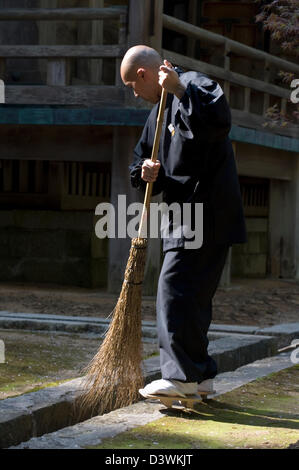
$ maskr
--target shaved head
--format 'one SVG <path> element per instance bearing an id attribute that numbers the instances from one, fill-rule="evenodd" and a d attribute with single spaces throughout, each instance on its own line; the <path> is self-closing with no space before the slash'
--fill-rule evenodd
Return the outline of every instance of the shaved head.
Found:
<path id="1" fill-rule="evenodd" d="M 139 45 L 133 47 L 128 50 L 123 59 L 121 65 L 121 75 L 124 80 L 134 80 L 138 69 L 141 68 L 158 70 L 160 66 L 163 62 L 158 52 L 154 49 L 144 45 Z"/>

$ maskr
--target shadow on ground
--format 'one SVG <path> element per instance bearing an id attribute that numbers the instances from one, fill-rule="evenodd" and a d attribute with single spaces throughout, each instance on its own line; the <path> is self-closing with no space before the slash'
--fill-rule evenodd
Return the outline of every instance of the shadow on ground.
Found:
<path id="1" fill-rule="evenodd" d="M 95 448 L 118 449 L 157 449 L 238 448 L 250 448 L 254 449 L 269 448 L 290 448 L 298 441 L 299 421 L 298 378 L 299 366 L 295 366 L 262 379 L 257 380 L 224 395 L 197 405 L 195 411 L 190 412 L 172 409 L 168 410 L 161 405 L 161 412 L 165 415 L 161 419 L 121 434 L 112 439 L 105 439 Z"/>

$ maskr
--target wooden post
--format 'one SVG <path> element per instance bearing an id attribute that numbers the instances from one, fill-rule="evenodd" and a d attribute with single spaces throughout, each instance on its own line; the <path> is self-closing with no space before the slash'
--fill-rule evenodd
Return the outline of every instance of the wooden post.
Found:
<path id="1" fill-rule="evenodd" d="M 3 190 L 4 192 L 8 192 L 12 191 L 13 185 L 13 177 L 12 160 L 4 160 L 3 163 Z"/>
<path id="2" fill-rule="evenodd" d="M 91 84 L 100 85 L 102 81 L 103 59 L 99 59 L 95 60 L 91 60 L 90 67 L 90 80 Z M 101 20 L 91 21 L 91 45 L 103 45 L 103 21 Z M 89 0 L 89 4 L 90 8 L 104 8 L 104 0 Z"/>
<path id="3" fill-rule="evenodd" d="M 118 195 L 126 195 L 126 206 L 132 202 L 141 202 L 141 196 L 138 191 L 132 188 L 130 182 L 128 166 L 132 162 L 133 154 L 133 150 L 139 138 L 140 130 L 135 127 L 115 127 L 113 130 L 113 147 L 112 162 L 111 185 L 111 197 L 110 201 L 114 208 L 117 220 L 118 200 Z M 118 238 L 118 225 L 116 219 L 116 238 L 109 238 L 109 259 L 108 282 L 108 292 L 119 294 L 123 280 L 124 271 L 127 263 L 131 244 L 131 240 L 128 236 L 125 238 Z"/>
<path id="4" fill-rule="evenodd" d="M 197 15 L 198 1 L 196 0 L 189 0 L 188 17 L 188 22 L 192 24 L 196 25 L 197 21 Z M 196 41 L 194 38 L 188 38 L 187 49 L 187 55 L 190 57 L 194 57 L 195 53 L 195 49 Z"/>
<path id="5" fill-rule="evenodd" d="M 50 21 L 39 21 L 38 23 L 39 35 L 39 44 L 42 45 L 56 45 L 56 22 Z M 56 8 L 57 6 L 57 0 L 40 0 L 40 8 Z"/>
<path id="6" fill-rule="evenodd" d="M 61 201 L 63 193 L 64 183 L 64 162 L 50 162 L 49 166 L 48 181 L 48 191 L 49 201 L 51 208 L 60 209 L 61 207 Z"/>
<path id="7" fill-rule="evenodd" d="M 264 67 L 264 81 L 267 83 L 271 82 L 270 81 L 270 65 L 268 61 L 266 59 Z M 263 110 L 263 116 L 265 116 L 268 108 L 269 108 L 270 98 L 269 94 L 268 93 L 264 93 Z"/>
<path id="8" fill-rule="evenodd" d="M 68 84 L 67 73 L 67 59 L 65 58 L 57 58 L 53 59 L 48 59 L 47 66 L 47 85 L 61 86 L 65 86 Z"/>
<path id="9" fill-rule="evenodd" d="M 230 69 L 230 47 L 227 41 L 225 43 L 225 56 L 224 69 L 227 71 L 231 70 Z M 224 81 L 224 94 L 229 104 L 230 101 L 230 82 L 228 81 Z"/>
<path id="10" fill-rule="evenodd" d="M 157 50 L 160 54 L 162 50 L 162 44 L 163 22 L 163 14 L 164 0 L 152 0 L 150 5 L 151 11 L 150 38 L 150 46 Z"/>
<path id="11" fill-rule="evenodd" d="M 298 215 L 299 193 L 298 189 L 299 185 L 299 173 L 295 171 L 293 181 L 284 181 L 277 179 L 271 179 L 270 184 L 269 224 L 268 236 L 269 238 L 269 250 L 268 271 L 273 277 L 290 278 L 295 277 L 297 268 L 297 275 L 299 274 L 298 241 L 298 237 L 299 219 Z"/>
<path id="12" fill-rule="evenodd" d="M 19 192 L 22 193 L 27 193 L 28 191 L 28 173 L 29 161 L 27 160 L 20 160 L 19 163 Z"/>
<path id="13" fill-rule="evenodd" d="M 118 195 L 126 195 L 126 206 L 133 202 L 139 202 L 143 204 L 144 195 L 140 192 L 132 188 L 129 175 L 128 166 L 132 161 L 133 157 L 133 151 L 138 141 L 141 132 L 141 128 L 131 127 L 115 127 L 113 137 L 113 155 L 111 181 L 111 197 L 110 201 L 114 208 L 117 217 L 118 203 Z M 109 258 L 108 281 L 108 292 L 119 294 L 122 285 L 124 272 L 128 260 L 131 243 L 131 238 L 117 238 L 118 232 L 118 226 L 116 222 L 116 238 L 109 239 Z M 143 294 L 148 295 L 155 295 L 160 269 L 160 239 L 150 239 L 148 244 L 147 255 L 147 260 L 143 285 Z"/>
<path id="14" fill-rule="evenodd" d="M 127 19 L 126 15 L 121 15 L 120 18 L 119 41 L 119 45 L 122 46 L 126 43 L 126 29 Z M 118 86 L 123 86 L 123 85 L 120 74 L 120 66 L 121 64 L 122 58 L 118 58 L 116 59 L 115 78 L 115 85 Z"/>
<path id="15" fill-rule="evenodd" d="M 245 95 L 244 110 L 245 112 L 250 113 L 250 101 L 251 89 L 249 87 L 245 87 L 245 92 L 244 90 Z"/>
<path id="16" fill-rule="evenodd" d="M 297 158 L 294 163 L 293 189 L 294 195 L 294 213 L 293 211 L 294 217 L 294 241 L 295 263 L 295 278 L 299 281 L 299 159 L 297 154 Z"/>
<path id="17" fill-rule="evenodd" d="M 44 171 L 44 162 L 40 160 L 36 160 L 35 163 L 35 191 L 36 193 L 40 193 L 44 192 L 44 180 L 45 176 Z"/>
<path id="18" fill-rule="evenodd" d="M 5 81 L 5 75 L 6 63 L 6 59 L 4 58 L 0 58 L 0 79 L 4 81 Z"/>
<path id="19" fill-rule="evenodd" d="M 135 45 L 144 44 L 149 46 L 151 45 L 150 40 L 151 33 L 150 26 L 151 22 L 153 24 L 154 19 L 152 14 L 154 12 L 151 8 L 151 0 L 130 0 L 129 7 L 129 13 L 128 36 L 128 47 L 131 47 Z"/>

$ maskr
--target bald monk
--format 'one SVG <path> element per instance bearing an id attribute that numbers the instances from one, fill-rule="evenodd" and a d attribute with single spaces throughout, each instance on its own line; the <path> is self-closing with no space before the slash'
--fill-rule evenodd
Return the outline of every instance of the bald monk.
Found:
<path id="1" fill-rule="evenodd" d="M 246 231 L 241 197 L 232 144 L 228 136 L 231 126 L 231 115 L 228 103 L 219 84 L 202 73 L 192 71 L 184 73 L 165 60 L 153 49 L 142 44 L 129 49 L 122 60 L 120 72 L 124 84 L 133 90 L 134 95 L 154 104 L 134 153 L 134 159 L 129 168 L 133 187 L 144 192 L 147 182 L 153 182 L 153 195 L 163 193 L 163 201 L 169 205 L 175 202 L 181 206 L 189 203 L 193 225 L 195 204 L 201 202 L 203 206 L 203 227 L 195 227 L 195 233 L 203 229 L 203 240 L 199 247 L 191 248 L 183 230 L 180 237 L 173 235 L 173 220 L 169 217 L 168 236 L 162 235 L 164 258 L 158 284 L 157 301 L 157 325 L 162 379 L 153 381 L 140 391 L 141 395 L 163 395 L 183 397 L 197 393 L 211 393 L 213 389 L 213 379 L 217 373 L 217 364 L 208 353 L 208 331 L 212 317 L 212 300 L 219 282 L 229 248 L 232 244 L 246 242 Z M 150 160 L 162 87 L 168 92 L 158 159 L 155 164 Z"/>

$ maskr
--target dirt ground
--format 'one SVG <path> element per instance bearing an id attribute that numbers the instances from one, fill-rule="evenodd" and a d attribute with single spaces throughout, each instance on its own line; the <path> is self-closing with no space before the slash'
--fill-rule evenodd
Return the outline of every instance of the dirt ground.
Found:
<path id="1" fill-rule="evenodd" d="M 218 288 L 213 301 L 213 321 L 217 323 L 241 325 L 247 325 L 270 326 L 280 323 L 299 321 L 299 282 L 291 280 L 255 279 L 234 279 L 230 287 L 224 288 Z M 0 311 L 55 314 L 78 316 L 89 316 L 108 317 L 116 304 L 119 295 L 109 295 L 105 290 L 43 284 L 21 283 L 2 283 L 0 285 Z M 155 297 L 144 297 L 142 304 L 142 314 L 144 320 L 155 320 Z"/>

